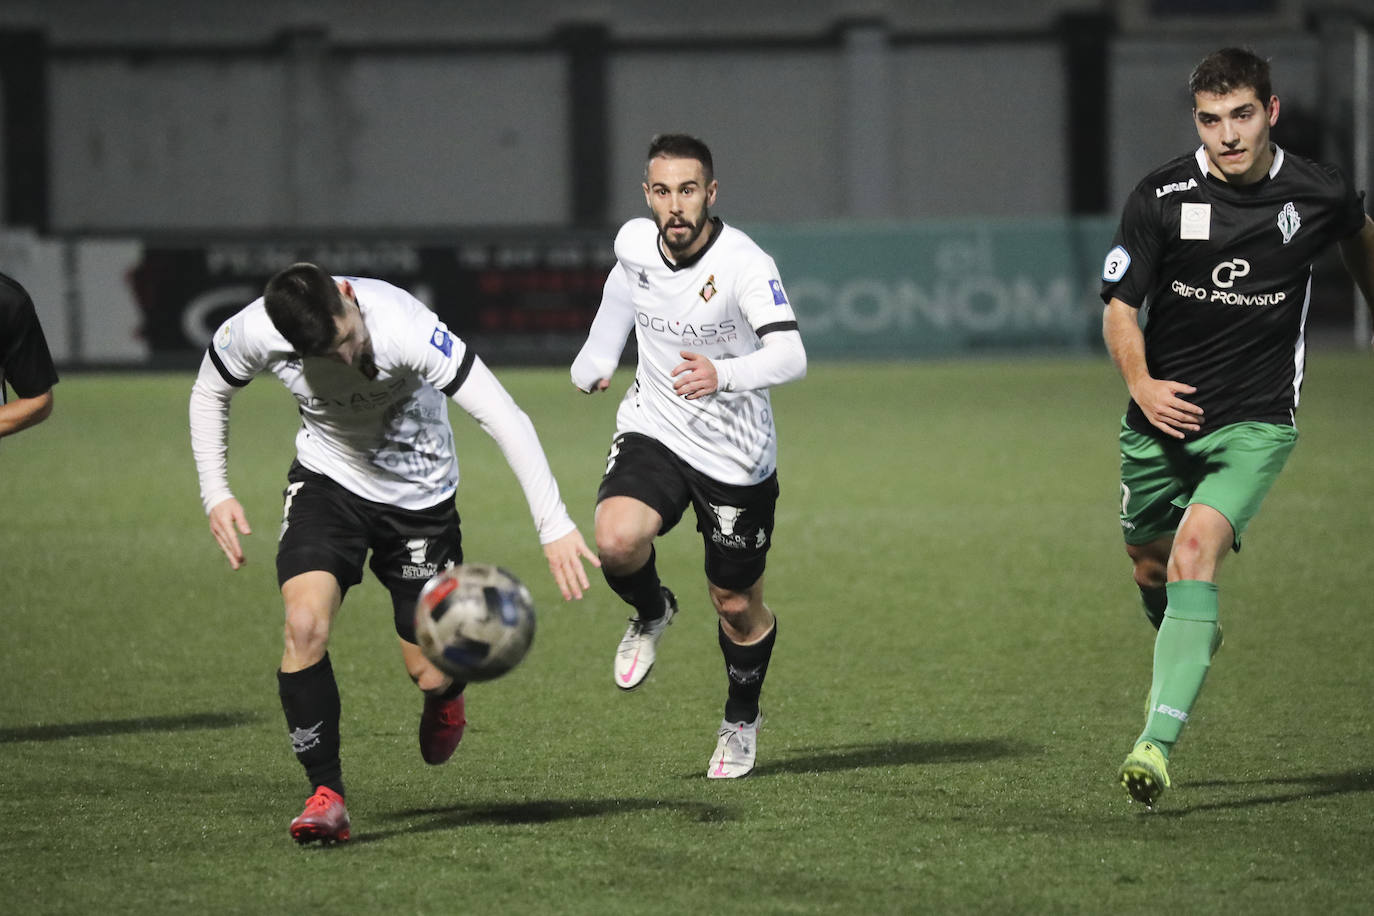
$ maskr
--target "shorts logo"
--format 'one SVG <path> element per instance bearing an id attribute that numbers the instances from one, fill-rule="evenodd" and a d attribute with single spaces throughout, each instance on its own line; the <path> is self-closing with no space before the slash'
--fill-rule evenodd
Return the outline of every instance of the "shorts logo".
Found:
<path id="1" fill-rule="evenodd" d="M 712 297 L 716 294 L 717 290 L 714 284 L 714 275 L 710 275 L 706 283 L 698 293 L 704 302 L 709 302 Z"/>
<path id="2" fill-rule="evenodd" d="M 1129 501 L 1131 493 L 1129 488 L 1124 482 L 1120 484 L 1121 494 L 1121 514 L 1120 523 L 1124 530 L 1133 530 L 1136 526 L 1127 518 Z"/>
<path id="3" fill-rule="evenodd" d="M 717 526 L 720 533 L 727 537 L 733 537 L 735 524 L 743 513 L 744 508 L 709 504 L 717 519 Z"/>
<path id="4" fill-rule="evenodd" d="M 1131 263 L 1131 257 L 1123 246 L 1117 245 L 1106 256 L 1103 267 L 1102 278 L 1104 282 L 1115 282 L 1120 280 L 1125 274 Z"/>
<path id="5" fill-rule="evenodd" d="M 736 533 L 736 526 L 745 512 L 745 508 L 712 504 L 708 504 L 716 516 L 717 524 L 711 535 L 712 542 L 725 548 L 742 550 L 750 548 L 749 540 L 745 535 Z M 753 539 L 753 549 L 762 549 L 767 543 L 767 532 L 760 527 Z"/>
<path id="6" fill-rule="evenodd" d="M 438 571 L 437 563 L 427 562 L 427 554 L 429 546 L 429 540 L 424 538 L 414 538 L 406 541 L 405 547 L 409 554 L 409 563 L 402 563 L 400 572 L 403 579 L 427 579 L 435 575 Z"/>
<path id="7" fill-rule="evenodd" d="M 769 283 L 775 305 L 785 305 L 789 302 L 786 297 L 780 281 L 776 279 L 771 279 Z"/>
<path id="8" fill-rule="evenodd" d="M 283 538 L 289 528 L 291 507 L 296 494 L 300 491 L 304 484 L 303 482 L 295 482 L 288 485 L 284 492 L 284 499 L 283 518 L 279 534 L 279 541 Z"/>
<path id="9" fill-rule="evenodd" d="M 1291 201 L 1284 205 L 1276 220 L 1283 237 L 1283 244 L 1288 244 L 1301 226 L 1301 217 Z"/>
<path id="10" fill-rule="evenodd" d="M 432 334 L 430 343 L 446 357 L 451 357 L 453 348 L 452 337 L 446 330 L 441 327 L 436 327 Z"/>

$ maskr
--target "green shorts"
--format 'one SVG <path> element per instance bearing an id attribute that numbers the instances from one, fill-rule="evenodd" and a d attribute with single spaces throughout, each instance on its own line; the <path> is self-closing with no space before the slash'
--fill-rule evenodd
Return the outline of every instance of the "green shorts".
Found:
<path id="1" fill-rule="evenodd" d="M 1234 533 L 1233 550 L 1240 550 L 1241 536 L 1283 467 L 1297 442 L 1298 433 L 1295 427 L 1259 422 L 1238 422 L 1191 441 L 1163 440 L 1131 430 L 1123 418 L 1120 436 L 1121 462 L 1121 523 L 1126 544 L 1144 544 L 1175 533 L 1186 507 L 1197 502 L 1218 510 L 1230 523 Z"/>

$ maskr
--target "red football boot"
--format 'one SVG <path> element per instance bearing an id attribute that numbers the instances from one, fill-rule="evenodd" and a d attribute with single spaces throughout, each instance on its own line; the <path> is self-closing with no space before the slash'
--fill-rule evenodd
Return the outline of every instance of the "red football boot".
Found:
<path id="1" fill-rule="evenodd" d="M 342 796 L 327 787 L 320 786 L 307 801 L 304 811 L 290 823 L 290 831 L 293 838 L 301 845 L 318 839 L 325 844 L 348 841 L 350 834 L 350 819 Z"/>
<path id="2" fill-rule="evenodd" d="M 451 757 L 462 738 L 466 723 L 463 693 L 448 700 L 426 695 L 419 727 L 419 745 L 422 756 L 426 763 L 436 765 L 444 763 Z"/>

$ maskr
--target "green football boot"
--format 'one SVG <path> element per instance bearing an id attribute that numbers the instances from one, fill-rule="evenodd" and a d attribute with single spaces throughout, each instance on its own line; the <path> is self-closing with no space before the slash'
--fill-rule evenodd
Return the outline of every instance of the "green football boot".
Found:
<path id="1" fill-rule="evenodd" d="M 1165 789 L 1171 786 L 1167 770 L 1167 759 L 1159 747 L 1148 741 L 1138 742 L 1122 764 L 1120 771 L 1120 782 L 1134 800 L 1142 802 L 1146 807 L 1152 809 Z"/>

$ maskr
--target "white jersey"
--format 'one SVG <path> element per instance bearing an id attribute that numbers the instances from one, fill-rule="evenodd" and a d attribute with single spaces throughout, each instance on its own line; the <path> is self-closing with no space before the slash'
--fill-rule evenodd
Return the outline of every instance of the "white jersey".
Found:
<path id="1" fill-rule="evenodd" d="M 589 338 L 572 367 L 573 382 L 586 391 L 600 378 L 610 379 L 632 325 L 638 345 L 638 369 L 617 413 L 617 433 L 636 432 L 656 439 L 694 468 L 720 482 L 738 485 L 756 484 L 774 473 L 777 457 L 777 439 L 767 386 L 799 378 L 805 373 L 806 362 L 797 323 L 773 260 L 744 233 L 716 219 L 712 236 L 701 252 L 680 264 L 668 260 L 660 250 L 658 226 L 648 217 L 627 221 L 615 239 L 616 264 L 606 282 L 602 302 Z M 682 362 L 684 350 L 709 357 L 718 372 L 719 389 L 709 396 L 690 400 L 674 392 L 672 370 Z"/>
<path id="2" fill-rule="evenodd" d="M 406 509 L 425 509 L 455 495 L 459 469 L 445 395 L 451 396 L 496 439 L 521 484 L 544 544 L 574 529 L 530 421 L 471 350 L 435 314 L 403 290 L 381 280 L 340 277 L 351 284 L 373 348 L 377 374 L 371 381 L 355 368 L 330 358 L 300 358 L 273 324 L 260 297 L 224 323 L 214 335 L 192 393 L 190 414 L 193 445 L 206 511 L 230 495 L 227 479 L 227 433 L 229 398 L 261 372 L 271 372 L 286 386 L 296 401 L 302 422 L 295 441 L 299 463 L 365 499 Z"/>

